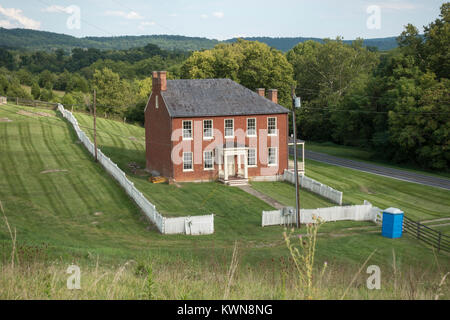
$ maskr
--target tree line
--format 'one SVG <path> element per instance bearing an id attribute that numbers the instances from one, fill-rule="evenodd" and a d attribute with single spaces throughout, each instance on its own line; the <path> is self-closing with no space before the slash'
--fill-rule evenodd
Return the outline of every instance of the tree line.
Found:
<path id="1" fill-rule="evenodd" d="M 339 144 L 365 148 L 374 151 L 377 157 L 396 162 L 414 164 L 424 168 L 448 171 L 450 159 L 449 83 L 450 63 L 450 3 L 444 3 L 439 18 L 425 27 L 422 35 L 414 25 L 408 25 L 397 39 L 398 47 L 387 52 L 380 52 L 364 47 L 362 38 L 346 44 L 341 38 L 301 42 L 285 53 L 257 41 L 238 40 L 233 43 L 220 43 L 212 49 L 193 52 L 167 51 L 149 43 L 145 47 L 123 50 L 73 49 L 70 54 L 60 50 L 49 52 L 0 49 L 0 94 L 62 102 L 67 105 L 89 105 L 92 101 L 91 91 L 96 88 L 99 108 L 108 114 L 127 117 L 131 121 L 143 122 L 143 110 L 151 90 L 151 72 L 157 70 L 169 70 L 169 79 L 229 78 L 253 90 L 260 87 L 279 89 L 279 103 L 291 109 L 291 88 L 296 86 L 296 94 L 302 98 L 302 108 L 297 111 L 297 127 L 301 138 L 311 141 L 329 141 Z M 55 90 L 63 93 L 54 95 Z"/>

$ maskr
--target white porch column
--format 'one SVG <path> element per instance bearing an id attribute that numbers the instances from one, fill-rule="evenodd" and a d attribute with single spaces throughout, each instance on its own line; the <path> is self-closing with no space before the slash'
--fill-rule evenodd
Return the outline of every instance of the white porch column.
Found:
<path id="1" fill-rule="evenodd" d="M 241 154 L 238 153 L 237 156 L 237 163 L 238 161 L 237 170 L 237 174 L 239 175 L 241 171 Z"/>
<path id="2" fill-rule="evenodd" d="M 248 151 L 244 152 L 244 178 L 247 179 L 248 179 L 248 161 L 247 156 L 248 158 L 247 152 Z"/>
<path id="3" fill-rule="evenodd" d="M 302 167 L 304 173 L 305 171 L 305 145 L 303 142 L 302 147 L 302 155 L 303 169 Z"/>
<path id="4" fill-rule="evenodd" d="M 219 152 L 217 149 L 217 159 L 218 167 L 219 175 L 222 170 L 222 168 L 223 162 L 221 157 L 223 156 L 223 152 Z"/>
<path id="5" fill-rule="evenodd" d="M 228 173 L 229 175 L 228 170 L 228 155 L 226 151 L 224 149 L 224 181 L 228 181 Z"/>

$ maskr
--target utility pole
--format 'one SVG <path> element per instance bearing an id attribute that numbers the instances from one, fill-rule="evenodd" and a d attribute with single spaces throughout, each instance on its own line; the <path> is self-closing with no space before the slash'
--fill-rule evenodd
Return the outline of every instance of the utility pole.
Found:
<path id="1" fill-rule="evenodd" d="M 97 146 L 96 121 L 96 91 L 94 88 L 94 138 L 95 156 L 95 162 L 98 162 Z"/>
<path id="2" fill-rule="evenodd" d="M 292 107 L 293 134 L 294 142 L 293 140 L 294 152 L 294 173 L 295 177 L 296 197 L 296 208 L 297 224 L 297 228 L 300 228 L 300 203 L 299 182 L 298 174 L 297 151 L 297 144 L 296 123 L 295 109 L 300 108 L 301 104 L 301 102 L 300 98 L 296 97 L 295 92 L 295 87 L 293 87 L 292 90 L 292 102 L 293 100 Z"/>

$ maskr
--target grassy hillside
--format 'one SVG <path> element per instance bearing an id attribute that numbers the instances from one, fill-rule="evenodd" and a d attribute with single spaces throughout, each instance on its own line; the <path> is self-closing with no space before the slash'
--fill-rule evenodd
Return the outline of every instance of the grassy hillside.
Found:
<path id="1" fill-rule="evenodd" d="M 173 50 L 192 51 L 213 48 L 219 41 L 205 38 L 164 35 L 132 36 L 104 37 L 90 37 L 78 38 L 68 35 L 50 32 L 24 29 L 8 29 L 0 28 L 0 47 L 13 48 L 20 48 L 32 50 L 55 50 L 60 48 L 66 50 L 70 50 L 74 48 L 95 48 L 103 50 L 120 50 L 138 47 L 143 47 L 149 43 L 157 45 L 162 49 L 169 50 Z"/>
<path id="2" fill-rule="evenodd" d="M 283 286 L 282 276 L 292 280 L 296 279 L 282 235 L 283 227 L 261 228 L 261 211 L 271 209 L 267 204 L 239 190 L 214 183 L 204 184 L 184 184 L 180 186 L 152 185 L 142 177 L 130 176 L 166 214 L 215 212 L 215 235 L 196 237 L 179 235 L 163 237 L 145 220 L 139 210 L 109 175 L 92 158 L 79 143 L 70 125 L 59 115 L 53 111 L 7 105 L 0 107 L 0 197 L 5 213 L 0 225 L 0 287 L 10 289 L 0 292 L 0 298 L 193 298 L 222 298 L 228 282 L 227 272 L 234 244 L 238 243 L 238 267 L 229 298 L 266 299 L 299 298 L 294 286 Z M 429 248 L 409 237 L 393 240 L 382 238 L 377 227 L 370 223 L 341 222 L 325 224 L 320 231 L 317 262 L 320 267 L 326 260 L 329 266 L 321 284 L 321 298 L 339 297 L 367 257 L 376 249 L 370 263 L 380 265 L 386 277 L 384 290 L 377 292 L 365 290 L 365 273 L 361 274 L 349 291 L 348 298 L 418 297 L 433 298 L 439 281 L 450 264 L 447 256 L 440 254 L 436 258 Z M 142 128 L 103 119 L 99 121 L 100 147 L 124 168 L 131 159 L 143 165 Z M 83 271 L 83 292 L 69 292 L 65 289 L 66 269 L 71 262 L 80 265 Z M 422 281 L 412 288 L 407 279 L 398 278 L 399 284 L 394 291 L 392 271 L 393 252 L 398 262 L 397 270 L 403 270 L 406 276 Z M 11 241 L 5 218 L 17 236 L 15 267 L 11 264 Z M 338 169 L 329 168 L 322 173 L 329 181 Z M 88 115 L 76 115 L 86 127 L 90 123 Z M 149 285 L 148 279 L 152 279 L 155 285 Z M 304 227 L 296 233 L 305 233 Z M 354 194 L 355 201 L 360 202 Z"/>

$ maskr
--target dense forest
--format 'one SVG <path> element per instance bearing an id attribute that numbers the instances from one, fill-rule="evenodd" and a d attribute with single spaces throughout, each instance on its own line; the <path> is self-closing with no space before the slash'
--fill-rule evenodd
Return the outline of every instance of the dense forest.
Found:
<path id="1" fill-rule="evenodd" d="M 296 94 L 302 98 L 302 108 L 298 110 L 297 124 L 301 139 L 312 141 L 326 141 L 369 149 L 376 152 L 377 157 L 400 163 L 406 163 L 434 170 L 449 171 L 450 157 L 450 2 L 441 6 L 441 16 L 421 30 L 410 24 L 396 39 L 397 47 L 388 51 L 379 51 L 358 40 L 347 42 L 340 38 L 300 42 L 285 53 L 262 42 L 239 39 L 235 41 L 218 43 L 211 49 L 192 52 L 157 45 L 145 40 L 142 46 L 123 49 L 73 48 L 64 50 L 77 43 L 68 43 L 66 48 L 54 50 L 30 50 L 19 48 L 0 48 L 0 95 L 61 102 L 67 106 L 88 110 L 92 100 L 92 90 L 97 89 L 97 100 L 100 112 L 109 117 L 126 117 L 128 121 L 143 122 L 143 110 L 152 86 L 151 71 L 167 69 L 170 78 L 230 78 L 253 90 L 259 87 L 279 89 L 280 104 L 287 107 L 291 105 L 290 93 L 292 86 L 296 86 Z M 105 40 L 107 46 L 112 44 Z"/>
<path id="2" fill-rule="evenodd" d="M 112 37 L 93 37 L 77 38 L 72 36 L 42 31 L 23 29 L 8 29 L 0 28 L 0 47 L 7 48 L 18 48 L 32 50 L 41 50 L 52 51 L 58 49 L 62 49 L 68 52 L 75 48 L 93 48 L 103 50 L 124 50 L 133 48 L 142 47 L 150 43 L 158 46 L 162 49 L 167 50 L 195 51 L 214 48 L 220 41 L 212 39 L 171 35 L 122 36 Z M 324 40 L 319 38 L 297 37 L 281 37 L 277 38 L 267 37 L 250 37 L 241 39 L 261 42 L 279 50 L 286 52 L 291 49 L 297 44 L 311 40 L 322 42 Z M 367 39 L 363 41 L 363 45 L 378 51 L 385 51 L 397 47 L 396 37 L 387 37 L 389 38 Z M 236 37 L 222 42 L 224 43 L 237 42 Z M 352 40 L 345 40 L 344 43 L 351 44 Z"/>

